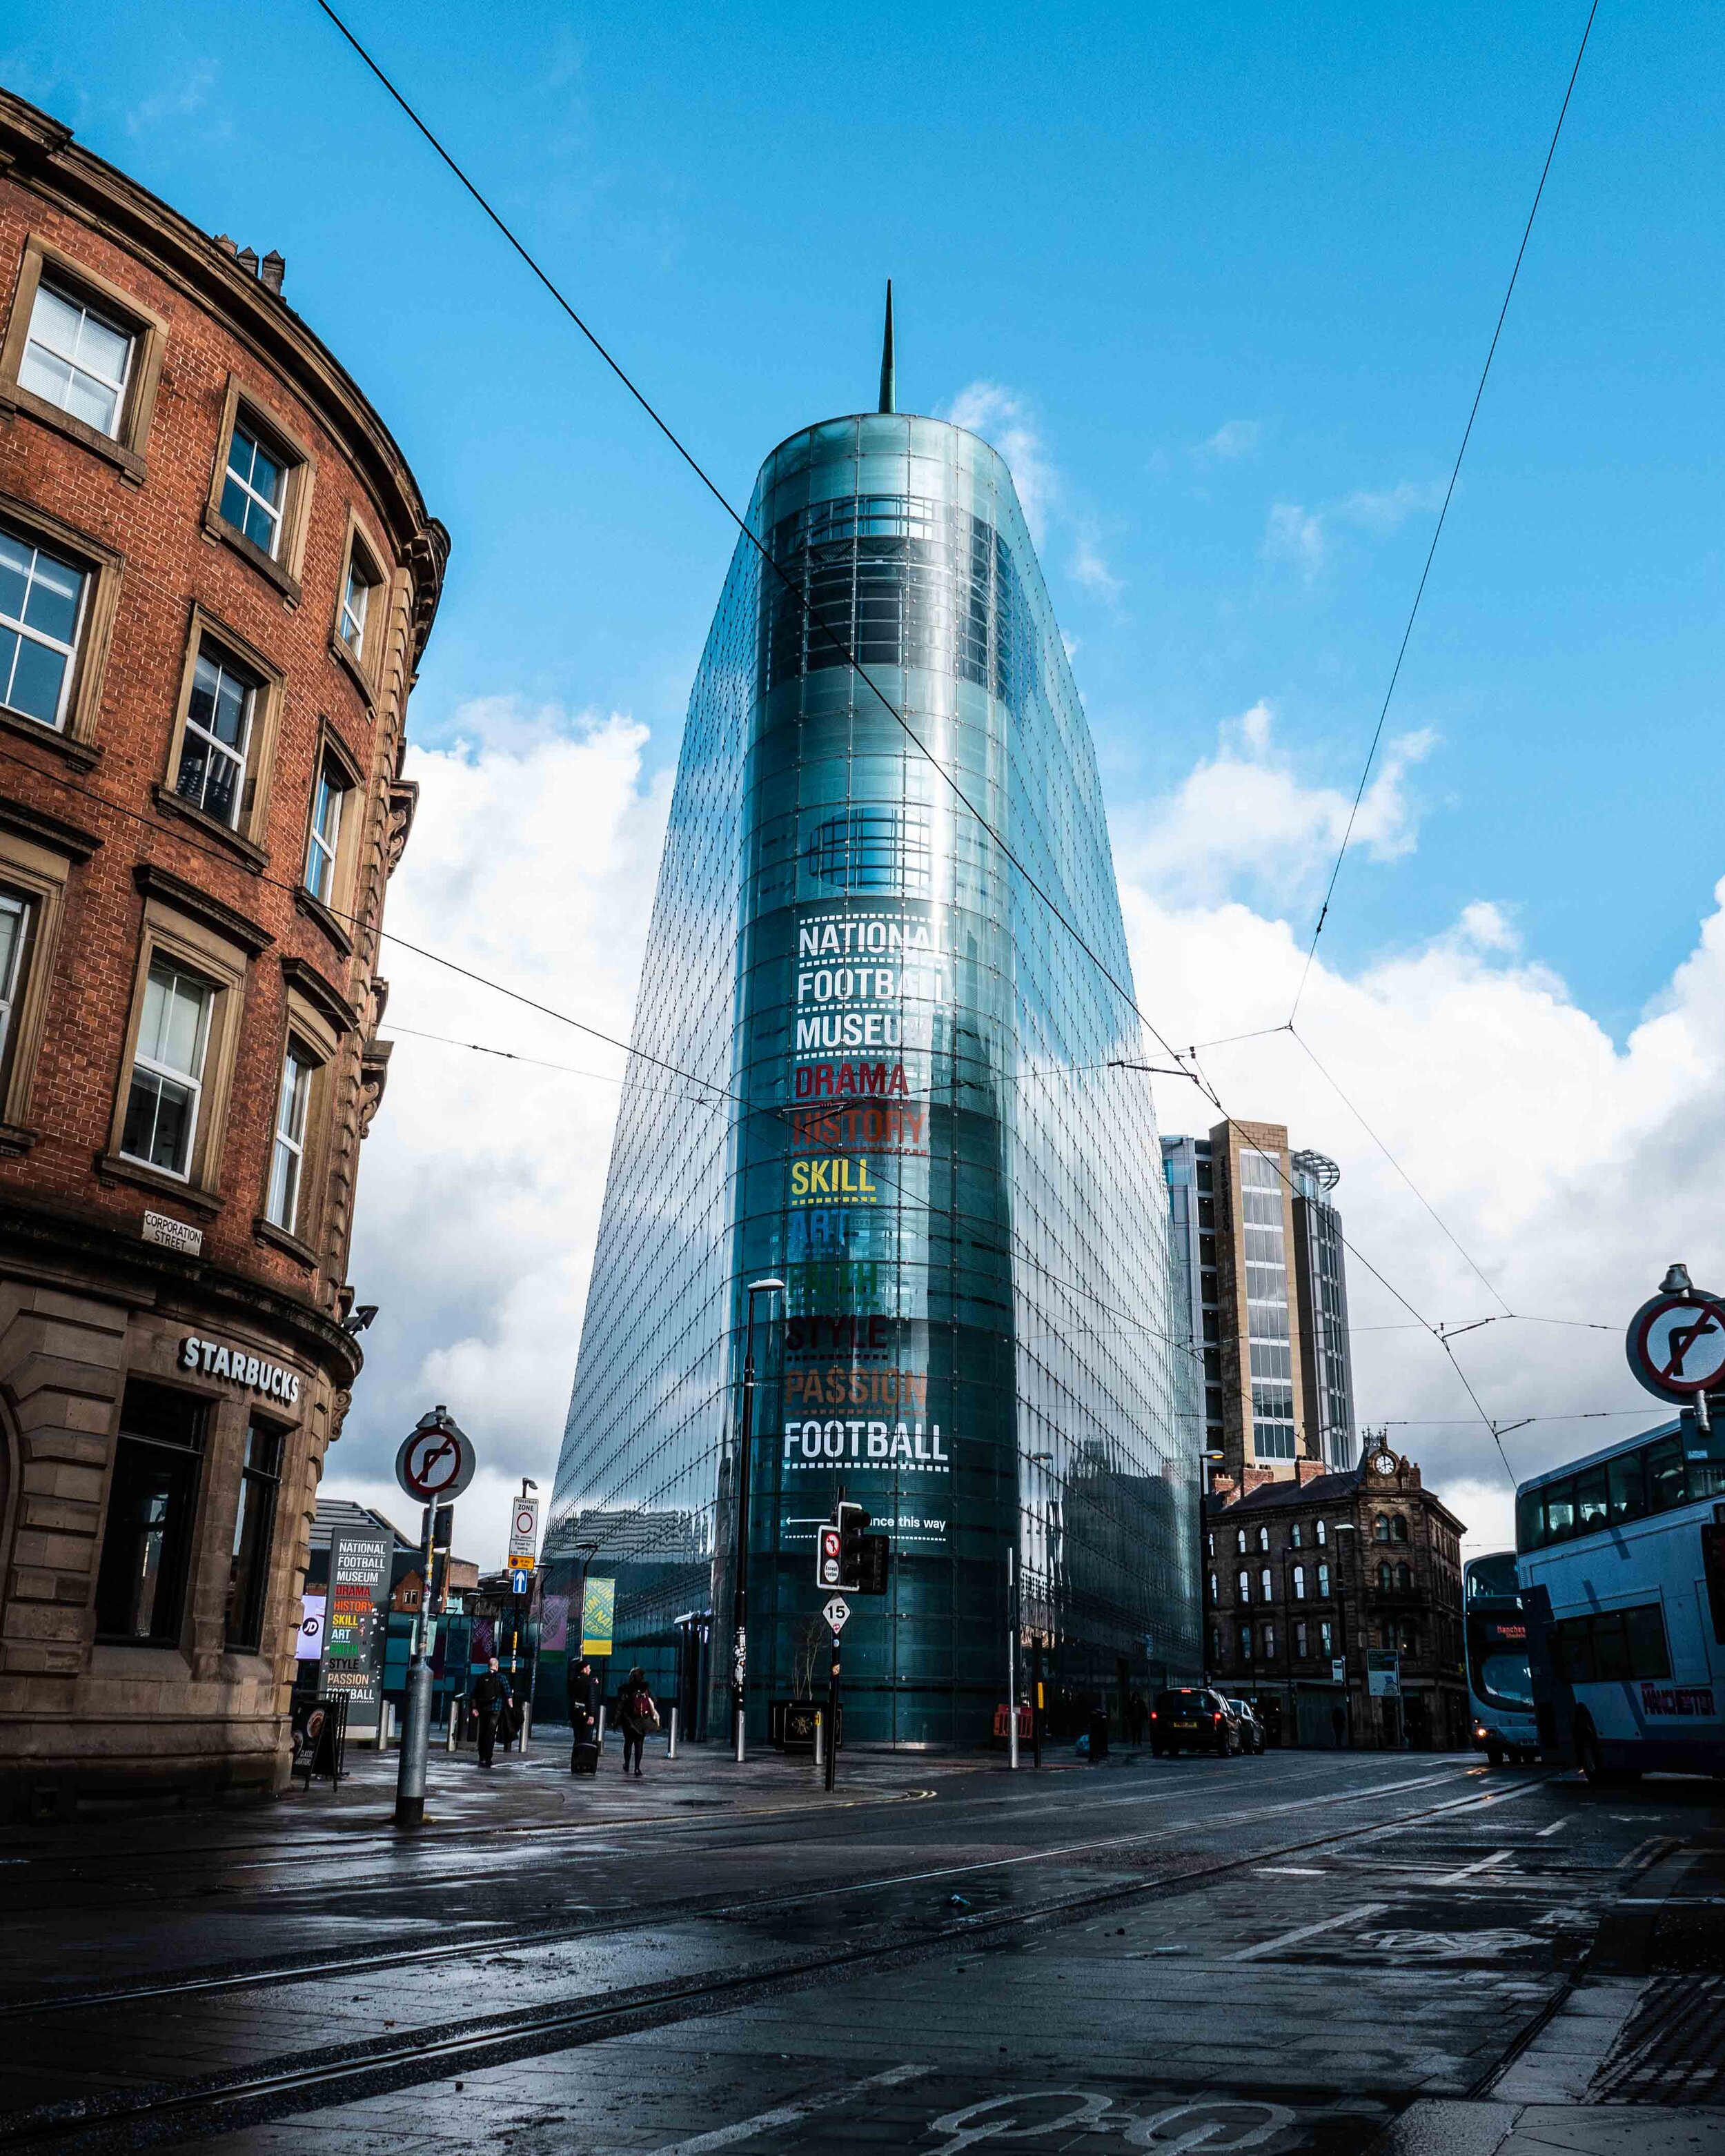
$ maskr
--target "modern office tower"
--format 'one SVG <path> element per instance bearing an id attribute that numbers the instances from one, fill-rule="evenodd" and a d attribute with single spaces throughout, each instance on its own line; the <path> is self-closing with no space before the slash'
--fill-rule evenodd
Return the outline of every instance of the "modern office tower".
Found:
<path id="1" fill-rule="evenodd" d="M 1203 1363 L 1204 1452 L 1220 1455 L 1222 1470 L 1237 1478 L 1247 1466 L 1292 1477 L 1298 1460 L 1314 1460 L 1341 1470 L 1353 1463 L 1352 1385 L 1341 1218 L 1327 1197 L 1340 1176 L 1334 1163 L 1313 1152 L 1291 1152 L 1285 1127 L 1228 1120 L 1202 1138 L 1169 1136 L 1161 1141 L 1185 1322 Z"/>
<path id="2" fill-rule="evenodd" d="M 1305 1422 L 1313 1439 L 1312 1451 L 1338 1471 L 1357 1462 L 1343 1243 L 1340 1215 L 1328 1197 L 1339 1180 L 1340 1169 L 1332 1159 L 1312 1150 L 1300 1150 L 1290 1157 L 1294 1187 L 1295 1252 Z"/>
<path id="3" fill-rule="evenodd" d="M 895 412 L 889 354 L 879 412 L 807 428 L 773 451 L 760 473 L 690 704 L 548 1537 L 547 1592 L 574 1605 L 582 1575 L 611 1576 L 627 1511 L 629 1563 L 642 1566 L 661 1522 L 696 1606 L 618 1594 L 614 1667 L 639 1661 L 692 1716 L 697 1661 L 724 1727 L 742 1369 L 751 1314 L 757 1368 L 749 1450 L 747 1711 L 752 1737 L 767 1733 L 771 1705 L 803 1691 L 819 1607 L 814 1533 L 842 1488 L 891 1539 L 889 1593 L 853 1600 L 844 1640 L 846 1735 L 910 1744 L 986 1740 L 1008 1688 L 1009 1647 L 1041 1634 L 1053 1697 L 1099 1698 L 1199 1668 L 1196 1443 L 1179 1419 L 1186 1363 L 1147 1081 L 1121 1063 L 1143 1060 L 1098 776 L 1086 723 L 1009 470 L 991 447 L 956 426 Z"/>

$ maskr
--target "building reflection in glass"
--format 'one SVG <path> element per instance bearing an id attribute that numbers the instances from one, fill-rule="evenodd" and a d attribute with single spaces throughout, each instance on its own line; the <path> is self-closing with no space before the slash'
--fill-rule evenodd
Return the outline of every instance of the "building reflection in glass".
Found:
<path id="1" fill-rule="evenodd" d="M 745 1283 L 770 1275 L 788 1284 L 762 1357 L 751 1464 L 751 1729 L 806 1678 L 816 1528 L 842 1486 L 892 1539 L 890 1594 L 855 1602 L 844 1643 L 849 1738 L 911 1744 L 982 1742 L 1005 1694 L 1009 1633 L 1045 1634 L 1050 1684 L 1074 1704 L 1199 1671 L 1196 1393 L 1189 1317 L 1172 1285 L 1166 1194 L 1151 1101 L 1138 1023 L 1118 988 L 1132 979 L 1089 729 L 1007 467 L 985 443 L 948 424 L 883 412 L 806 429 L 768 457 L 749 511 L 762 550 L 739 544 L 691 702 L 547 1543 L 551 1569 L 580 1560 L 619 1578 L 617 1656 L 644 1663 L 672 1691 L 691 1681 L 683 1628 L 698 1581 L 725 1630 Z M 624 1586 L 663 1548 L 666 1577 Z"/>

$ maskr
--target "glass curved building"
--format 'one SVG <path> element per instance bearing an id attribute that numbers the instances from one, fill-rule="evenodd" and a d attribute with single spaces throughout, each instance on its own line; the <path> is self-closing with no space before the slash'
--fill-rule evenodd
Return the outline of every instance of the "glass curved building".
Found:
<path id="1" fill-rule="evenodd" d="M 748 1701 L 751 1734 L 767 1735 L 772 1703 L 809 1694 L 820 1642 L 814 1532 L 842 1487 L 891 1539 L 888 1594 L 854 1599 L 845 1645 L 847 1738 L 913 1744 L 984 1742 L 1007 1692 L 1009 1640 L 1042 1635 L 1053 1697 L 1072 1708 L 1199 1671 L 1198 1394 L 1188 1318 L 1175 1286 L 1158 1140 L 1143 1056 L 1098 775 L 1086 722 L 1009 472 L 989 445 L 955 425 L 884 411 L 809 427 L 775 449 L 762 467 L 692 693 L 546 1548 L 549 1648 L 587 1573 L 616 1579 L 615 1669 L 641 1661 L 692 1732 L 723 1727 L 747 1282 L 781 1279 L 784 1295 L 758 1297 L 750 1512 Z"/>

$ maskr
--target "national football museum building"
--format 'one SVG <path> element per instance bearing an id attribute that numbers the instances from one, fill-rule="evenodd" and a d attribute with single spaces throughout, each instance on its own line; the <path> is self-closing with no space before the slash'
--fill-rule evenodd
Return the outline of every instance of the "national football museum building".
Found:
<path id="1" fill-rule="evenodd" d="M 641 1664 L 691 1736 L 726 1729 L 737 1474 L 747 1479 L 748 1732 L 758 1742 L 826 1671 L 815 1533 L 842 1489 L 891 1541 L 886 1594 L 854 1600 L 845 1640 L 846 1739 L 919 1746 L 987 1742 L 1007 1694 L 1010 1653 L 1039 1638 L 1056 1717 L 1199 1671 L 1196 1361 L 1172 1271 L 1167 1198 L 1097 770 L 1088 727 L 1009 471 L 993 449 L 960 427 L 895 411 L 889 346 L 880 411 L 806 428 L 772 452 L 760 473 L 690 701 L 545 1553 L 542 1714 L 555 1697 L 558 1647 L 579 1651 L 583 1603 L 614 1608 L 611 1670 Z M 752 1315 L 756 1375 L 745 1445 L 742 1377 Z"/>

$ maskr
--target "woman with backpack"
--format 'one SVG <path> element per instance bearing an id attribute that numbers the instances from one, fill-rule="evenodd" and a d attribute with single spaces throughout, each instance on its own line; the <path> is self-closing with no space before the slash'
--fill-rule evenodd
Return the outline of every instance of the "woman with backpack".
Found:
<path id="1" fill-rule="evenodd" d="M 643 1671 L 637 1666 L 629 1671 L 620 1695 L 619 1706 L 624 1736 L 624 1772 L 629 1774 L 633 1756 L 634 1776 L 639 1779 L 645 1735 L 660 1727 L 660 1715 Z"/>

